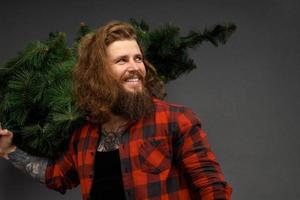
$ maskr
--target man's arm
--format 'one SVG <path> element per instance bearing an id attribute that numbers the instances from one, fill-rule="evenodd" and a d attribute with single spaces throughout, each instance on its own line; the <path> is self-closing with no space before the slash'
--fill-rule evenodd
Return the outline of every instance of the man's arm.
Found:
<path id="1" fill-rule="evenodd" d="M 15 167 L 30 175 L 35 179 L 36 179 L 40 182 L 45 184 L 48 188 L 56 190 L 62 193 L 66 193 L 66 189 L 71 189 L 79 184 L 79 178 L 73 162 L 71 154 L 75 151 L 72 148 L 72 143 L 69 145 L 70 147 L 67 152 L 66 152 L 57 159 L 55 160 L 51 160 L 39 157 L 33 156 L 23 151 L 12 144 L 13 133 L 5 129 L 6 130 L 0 129 L 0 156 L 12 162 Z"/>
<path id="2" fill-rule="evenodd" d="M 18 148 L 15 149 L 15 150 L 9 153 L 8 154 L 8 158 L 15 167 L 19 169 L 25 173 L 30 175 L 31 176 L 36 180 L 37 180 L 41 183 L 45 183 L 45 174 L 48 162 L 48 159 L 44 158 L 38 157 L 33 156 L 25 152 Z"/>
<path id="3" fill-rule="evenodd" d="M 0 157 L 2 157 L 10 161 L 17 168 L 26 173 L 30 175 L 35 179 L 42 183 L 45 183 L 45 174 L 47 166 L 48 161 L 47 159 L 33 156 L 23 151 L 12 144 L 13 133 L 9 131 L 6 129 L 2 129 L 1 125 L 0 127 Z"/>
<path id="4" fill-rule="evenodd" d="M 191 181 L 192 193 L 196 196 L 194 197 L 209 200 L 229 200 L 231 195 L 232 190 L 228 183 L 224 181 L 224 176 L 222 172 L 219 164 L 216 160 L 214 154 L 211 150 L 204 131 L 202 130 L 202 126 L 200 120 L 196 117 L 192 111 L 188 109 L 184 109 L 184 111 L 177 117 L 179 131 L 176 144 L 177 154 L 177 158 L 180 162 L 182 167 L 187 173 Z"/>

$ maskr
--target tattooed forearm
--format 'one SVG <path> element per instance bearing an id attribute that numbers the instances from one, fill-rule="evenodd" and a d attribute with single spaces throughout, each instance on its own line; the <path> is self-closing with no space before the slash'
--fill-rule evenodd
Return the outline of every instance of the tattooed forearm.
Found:
<path id="1" fill-rule="evenodd" d="M 45 173 L 48 161 L 47 159 L 33 156 L 25 152 L 18 148 L 13 152 L 8 154 L 9 159 L 15 167 L 26 173 L 30 175 L 35 179 L 42 183 L 45 183 Z"/>

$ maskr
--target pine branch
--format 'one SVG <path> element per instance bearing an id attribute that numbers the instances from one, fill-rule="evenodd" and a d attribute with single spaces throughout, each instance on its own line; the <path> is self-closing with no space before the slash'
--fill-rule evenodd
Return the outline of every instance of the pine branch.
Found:
<path id="1" fill-rule="evenodd" d="M 5 67 L 3 69 L 2 67 L 2 72 L 6 74 L 7 75 L 13 74 L 14 73 L 21 68 L 32 69 L 39 68 L 41 67 L 40 63 L 44 63 L 43 62 L 47 55 L 49 49 L 48 46 L 43 43 L 39 41 L 37 41 L 29 44 L 24 51 L 20 52 L 17 56 L 17 57 L 6 63 Z"/>
<path id="2" fill-rule="evenodd" d="M 50 108 L 57 106 L 66 105 L 68 105 L 71 101 L 72 103 L 72 95 L 71 84 L 71 80 L 65 80 L 61 82 L 54 84 L 45 91 L 45 97 L 44 99 Z"/>
<path id="3" fill-rule="evenodd" d="M 75 37 L 75 42 L 79 42 L 80 41 L 82 37 L 91 32 L 92 32 L 92 31 L 89 26 L 88 26 L 83 22 L 81 22 L 80 25 L 79 29 L 77 30 L 76 39 Z"/>
<path id="4" fill-rule="evenodd" d="M 221 25 L 215 25 L 212 29 L 207 29 L 206 27 L 204 31 L 190 31 L 188 35 L 184 37 L 181 38 L 182 42 L 182 47 L 187 48 L 185 47 L 192 48 L 193 48 L 200 45 L 202 42 L 207 41 L 211 43 L 215 46 L 219 46 L 219 44 L 225 44 L 228 39 L 233 33 L 236 29 L 235 25 L 231 23 L 227 24 Z"/>
<path id="5" fill-rule="evenodd" d="M 47 64 L 49 66 L 54 65 L 58 63 L 64 62 L 64 61 L 72 58 L 72 50 L 67 46 L 66 37 L 66 33 L 62 32 L 56 32 L 54 33 L 50 33 L 49 35 L 49 39 L 44 43 L 48 44 L 49 48 L 49 52 L 47 55 L 47 63 L 44 64 Z"/>
<path id="6" fill-rule="evenodd" d="M 143 21 L 139 22 L 135 20 L 131 20 L 131 22 L 137 31 L 139 38 L 140 43 L 143 45 L 146 53 L 146 58 L 156 67 L 157 71 L 161 78 L 165 83 L 176 79 L 180 76 L 191 71 L 196 68 L 196 66 L 192 59 L 188 57 L 188 48 L 194 48 L 200 45 L 203 41 L 207 41 L 211 43 L 215 46 L 218 46 L 220 44 L 225 44 L 228 39 L 231 35 L 236 29 L 236 26 L 234 24 L 222 25 L 215 25 L 215 27 L 211 29 L 206 29 L 202 32 L 191 31 L 187 36 L 180 36 L 180 29 L 176 26 L 171 24 L 167 24 L 158 28 L 153 31 L 149 31 L 149 26 Z"/>
<path id="7" fill-rule="evenodd" d="M 142 48 L 145 53 L 148 48 L 150 43 L 149 26 L 146 22 L 142 20 L 139 22 L 136 20 L 132 18 L 131 17 L 130 22 L 131 24 L 134 28 L 136 32 L 138 41 Z"/>

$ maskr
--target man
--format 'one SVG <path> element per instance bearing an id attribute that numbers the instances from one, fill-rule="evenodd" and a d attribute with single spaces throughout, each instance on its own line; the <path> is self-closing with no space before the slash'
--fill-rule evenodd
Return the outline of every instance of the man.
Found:
<path id="1" fill-rule="evenodd" d="M 164 94 L 163 86 L 154 69 L 144 58 L 142 50 L 137 41 L 135 32 L 130 24 L 119 22 L 110 22 L 93 33 L 86 36 L 81 42 L 79 49 L 79 60 L 74 71 L 74 89 L 78 106 L 89 113 L 89 118 L 85 125 L 74 132 L 70 141 L 67 151 L 57 160 L 49 160 L 32 156 L 15 147 L 12 143 L 13 134 L 7 130 L 0 130 L 0 155 L 9 160 L 18 168 L 28 173 L 49 187 L 62 193 L 80 184 L 83 199 L 181 199 L 185 200 L 192 199 L 230 199 L 231 188 L 225 181 L 219 165 L 215 159 L 214 155 L 210 148 L 200 122 L 190 109 L 178 105 L 170 104 L 160 99 Z"/>

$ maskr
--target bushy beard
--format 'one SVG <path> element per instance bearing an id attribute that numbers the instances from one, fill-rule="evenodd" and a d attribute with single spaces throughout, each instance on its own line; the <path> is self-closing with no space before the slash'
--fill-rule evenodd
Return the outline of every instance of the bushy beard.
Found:
<path id="1" fill-rule="evenodd" d="M 147 88 L 143 86 L 141 90 L 139 91 L 130 92 L 123 88 L 122 84 L 117 84 L 118 90 L 118 96 L 112 107 L 111 111 L 115 114 L 124 117 L 129 120 L 132 121 L 136 121 L 143 117 L 151 116 L 154 112 L 155 108 L 153 103 L 152 98 Z"/>

